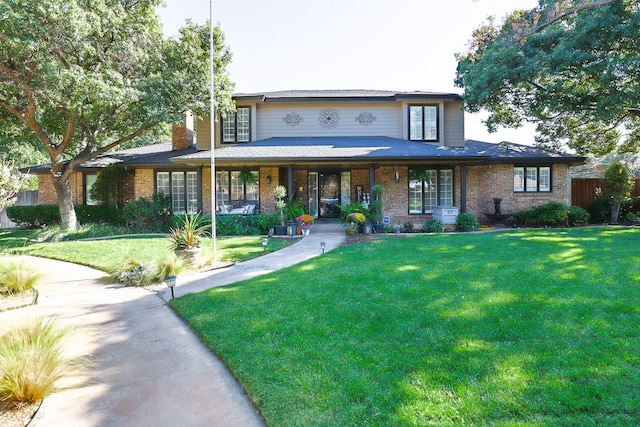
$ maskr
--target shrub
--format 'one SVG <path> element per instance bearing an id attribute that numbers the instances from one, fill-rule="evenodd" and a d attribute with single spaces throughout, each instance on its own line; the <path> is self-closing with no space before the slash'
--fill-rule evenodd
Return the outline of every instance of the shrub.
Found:
<path id="1" fill-rule="evenodd" d="M 32 205 L 30 206 L 13 206 L 7 207 L 6 212 L 9 219 L 14 222 L 22 226 L 31 228 L 60 223 L 60 215 L 58 205 Z"/>
<path id="2" fill-rule="evenodd" d="M 100 224 L 123 225 L 125 224 L 125 219 L 123 210 L 111 206 L 101 205 L 97 206 L 91 205 L 78 205 L 74 207 L 77 217 L 78 222 L 81 224 Z"/>
<path id="3" fill-rule="evenodd" d="M 414 231 L 414 225 L 411 221 L 407 221 L 402 224 L 401 231 L 405 233 L 409 233 Z"/>
<path id="4" fill-rule="evenodd" d="M 19 294 L 32 288 L 39 281 L 42 276 L 32 269 L 28 267 L 22 262 L 7 262 L 0 265 L 0 293 L 5 294 Z"/>
<path id="5" fill-rule="evenodd" d="M 56 391 L 55 383 L 67 374 L 83 366 L 83 359 L 65 356 L 63 347 L 65 339 L 70 335 L 73 329 L 57 327 L 53 322 L 37 318 L 33 323 L 23 325 L 13 328 L 0 338 L 0 399 L 18 402 L 37 402 Z"/>
<path id="6" fill-rule="evenodd" d="M 216 234 L 223 236 L 252 235 L 267 234 L 269 230 L 279 224 L 279 214 L 261 214 L 257 215 L 224 215 L 216 217 Z"/>
<path id="7" fill-rule="evenodd" d="M 171 203 L 170 199 L 161 194 L 159 195 L 154 195 L 151 199 L 141 198 L 134 201 L 130 201 L 125 204 L 123 211 L 126 224 L 131 227 L 161 232 L 165 232 L 169 229 L 171 222 Z"/>
<path id="8" fill-rule="evenodd" d="M 158 276 L 157 269 L 154 265 L 147 266 L 142 261 L 134 260 L 127 260 L 120 265 L 115 267 L 110 270 L 109 275 L 110 279 L 127 286 L 145 286 L 158 281 Z"/>
<path id="9" fill-rule="evenodd" d="M 437 233 L 444 232 L 444 225 L 440 220 L 436 219 L 431 219 L 423 222 L 422 227 L 422 231 L 428 233 Z"/>
<path id="10" fill-rule="evenodd" d="M 158 282 L 169 276 L 177 276 L 180 272 L 184 271 L 187 267 L 185 260 L 181 257 L 176 256 L 175 253 L 171 253 L 157 265 L 157 271 L 155 277 L 153 281 Z"/>
<path id="11" fill-rule="evenodd" d="M 340 213 L 338 217 L 339 221 L 343 222 L 347 222 L 347 218 L 350 214 L 355 213 L 359 213 L 363 214 L 366 218 L 370 218 L 370 211 L 366 208 L 365 208 L 363 204 L 359 203 L 352 203 L 345 206 L 338 205 L 339 209 L 340 209 Z"/>
<path id="12" fill-rule="evenodd" d="M 515 213 L 514 217 L 517 223 L 525 225 L 534 225 L 538 224 L 551 225 L 561 225 L 567 223 L 569 212 L 569 207 L 560 202 L 549 202 L 527 210 Z"/>
<path id="13" fill-rule="evenodd" d="M 589 213 L 584 209 L 578 206 L 570 206 L 568 214 L 568 221 L 571 226 L 586 225 L 589 221 Z"/>
<path id="14" fill-rule="evenodd" d="M 456 229 L 459 231 L 468 232 L 477 230 L 480 226 L 476 216 L 470 213 L 462 213 L 457 216 L 456 221 Z"/>
<path id="15" fill-rule="evenodd" d="M 595 223 L 602 223 L 609 222 L 611 218 L 611 206 L 610 199 L 601 195 L 595 197 L 593 202 L 589 210 L 591 219 Z"/>
<path id="16" fill-rule="evenodd" d="M 384 233 L 394 233 L 395 231 L 394 226 L 390 224 L 384 224 L 383 229 Z"/>
<path id="17" fill-rule="evenodd" d="M 624 218 L 626 223 L 633 225 L 640 225 L 640 212 L 636 213 L 630 212 L 626 214 L 625 218 Z"/>

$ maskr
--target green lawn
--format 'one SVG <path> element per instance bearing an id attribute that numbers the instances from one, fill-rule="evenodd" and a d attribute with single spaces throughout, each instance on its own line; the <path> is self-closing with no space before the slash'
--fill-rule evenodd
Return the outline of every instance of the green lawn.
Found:
<path id="1" fill-rule="evenodd" d="M 52 243 L 32 243 L 28 241 L 36 236 L 36 231 L 10 230 L 0 230 L 0 249 L 7 252 L 56 259 L 86 265 L 104 271 L 109 272 L 113 267 L 121 265 L 128 260 L 135 260 L 142 261 L 145 265 L 149 262 L 159 262 L 168 256 L 171 252 L 169 238 L 163 237 L 128 236 L 108 239 L 92 240 L 75 240 Z M 263 255 L 264 251 L 260 236 L 218 238 L 217 243 L 218 259 L 228 261 L 240 261 Z M 282 239 L 271 239 L 267 248 L 269 252 L 278 250 L 292 242 Z M 211 239 L 204 238 L 202 244 L 204 257 L 212 252 L 212 246 Z"/>
<path id="2" fill-rule="evenodd" d="M 270 275 L 176 299 L 172 304 L 239 378 L 270 426 L 286 426 L 519 425 L 566 426 L 605 425 L 615 426 L 640 425 L 640 229 L 596 228 L 590 229 L 509 231 L 505 233 L 416 235 L 376 239 L 331 251 L 322 257 Z"/>

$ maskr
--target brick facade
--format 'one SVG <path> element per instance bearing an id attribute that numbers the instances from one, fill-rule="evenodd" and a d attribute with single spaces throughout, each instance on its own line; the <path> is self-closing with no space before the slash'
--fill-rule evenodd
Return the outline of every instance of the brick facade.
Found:
<path id="1" fill-rule="evenodd" d="M 57 205 L 58 201 L 51 174 L 38 174 L 38 204 L 52 204 Z M 74 205 L 84 203 L 84 182 L 83 178 L 84 176 L 82 172 L 76 172 L 70 176 L 70 187 L 72 192 Z"/>
<path id="2" fill-rule="evenodd" d="M 151 198 L 154 194 L 155 187 L 154 176 L 154 171 L 151 169 L 136 169 L 135 173 L 134 184 L 134 199 L 147 198 Z"/>

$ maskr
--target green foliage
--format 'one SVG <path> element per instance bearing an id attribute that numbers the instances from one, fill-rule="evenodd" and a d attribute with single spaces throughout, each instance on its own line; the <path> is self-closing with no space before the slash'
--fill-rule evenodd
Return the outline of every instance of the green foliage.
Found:
<path id="1" fill-rule="evenodd" d="M 6 212 L 9 219 L 23 227 L 38 227 L 46 225 L 59 224 L 60 222 L 60 215 L 58 205 L 32 205 L 30 206 L 11 206 L 7 208 Z"/>
<path id="2" fill-rule="evenodd" d="M 74 208 L 79 223 L 83 225 L 90 224 L 107 224 L 116 226 L 125 224 L 124 210 L 112 206 L 102 205 L 76 205 Z"/>
<path id="3" fill-rule="evenodd" d="M 359 203 L 352 203 L 345 206 L 337 205 L 340 210 L 340 213 L 338 217 L 339 221 L 343 222 L 347 222 L 347 218 L 350 214 L 355 213 L 359 213 L 363 214 L 366 218 L 370 218 L 371 215 L 369 209 L 365 208 L 363 204 Z"/>
<path id="4" fill-rule="evenodd" d="M 409 233 L 414 231 L 414 226 L 413 222 L 409 221 L 402 223 L 401 231 L 405 233 Z"/>
<path id="5" fill-rule="evenodd" d="M 86 361 L 80 358 L 73 358 L 66 355 L 65 348 L 65 342 L 73 330 L 57 326 L 53 321 L 37 318 L 33 321 L 12 328 L 0 338 L 0 399 L 15 402 L 38 402 L 56 391 L 56 382 L 67 375 L 76 371 L 82 367 Z"/>
<path id="6" fill-rule="evenodd" d="M 170 234 L 171 248 L 174 250 L 187 250 L 199 248 L 201 244 L 202 237 L 206 236 L 211 228 L 211 223 L 207 220 L 197 213 L 184 215 L 179 217 L 180 226 L 170 229 Z"/>
<path id="7" fill-rule="evenodd" d="M 101 201 L 108 206 L 117 208 L 121 206 L 122 193 L 126 182 L 126 178 L 129 174 L 128 171 L 120 167 L 113 165 L 109 165 L 101 170 L 97 176 L 96 181 L 89 191 L 90 196 L 95 200 Z"/>
<path id="8" fill-rule="evenodd" d="M 153 283 L 158 276 L 154 273 L 154 266 L 145 265 L 142 261 L 136 260 L 127 260 L 122 264 L 111 269 L 109 273 L 111 279 L 126 286 L 146 286 Z"/>
<path id="9" fill-rule="evenodd" d="M 611 217 L 611 200 L 608 198 L 600 194 L 595 196 L 593 203 L 589 209 L 590 217 L 593 222 L 598 224 L 602 223 L 609 222 Z"/>
<path id="10" fill-rule="evenodd" d="M 34 270 L 26 265 L 22 262 L 14 262 L 13 261 L 0 263 L 0 294 L 19 294 L 29 290 L 32 288 L 38 283 L 42 276 Z"/>
<path id="11" fill-rule="evenodd" d="M 64 0 L 41 0 L 37 2 L 4 2 L 0 20 L 0 63 L 3 69 L 0 79 L 0 125 L 8 124 L 11 131 L 20 133 L 20 141 L 38 144 L 46 149 L 52 167 L 54 186 L 58 192 L 68 184 L 71 175 L 79 165 L 98 156 L 107 150 L 129 142 L 161 123 L 180 121 L 184 118 L 183 112 L 189 110 L 199 115 L 209 111 L 209 26 L 188 22 L 177 37 L 165 38 L 155 8 L 161 0 L 71 2 Z M 232 85 L 226 69 L 232 57 L 220 28 L 214 29 L 215 97 L 217 111 L 232 111 Z M 70 193 L 63 192 L 60 207 L 63 227 L 73 228 L 77 226 Z"/>
<path id="12" fill-rule="evenodd" d="M 426 233 L 439 233 L 444 232 L 444 225 L 440 220 L 436 219 L 431 219 L 423 222 L 422 227 L 422 231 Z"/>
<path id="13" fill-rule="evenodd" d="M 370 216 L 371 220 L 376 224 L 382 223 L 384 217 L 383 212 L 383 203 L 381 198 L 384 193 L 384 189 L 381 185 L 377 184 L 372 187 L 372 193 L 375 199 L 369 204 Z"/>
<path id="14" fill-rule="evenodd" d="M 535 9 L 511 13 L 500 28 L 491 20 L 473 32 L 469 51 L 456 56 L 458 61 L 456 84 L 464 89 L 465 107 L 471 112 L 488 111 L 487 127 L 492 132 L 500 126 L 519 127 L 525 120 L 535 123 L 539 134 L 537 138 L 547 148 L 557 149 L 565 142 L 579 153 L 605 153 L 615 150 L 635 152 L 640 145 L 640 121 L 627 109 L 640 106 L 640 52 L 637 45 L 637 35 L 640 31 L 640 11 L 635 0 L 624 0 L 603 2 L 562 2 L 554 0 L 541 0 Z"/>
<path id="15" fill-rule="evenodd" d="M 132 201 L 127 202 L 123 208 L 123 212 L 126 224 L 131 227 L 146 230 L 151 230 L 160 232 L 164 232 L 168 231 L 172 220 L 171 209 L 171 203 L 170 199 L 161 194 L 156 194 L 150 199 L 146 198 L 142 198 Z"/>
<path id="16" fill-rule="evenodd" d="M 568 218 L 570 209 L 564 204 L 560 202 L 549 202 L 535 207 L 528 210 L 517 212 L 514 216 L 516 223 L 523 225 L 540 225 L 557 226 L 566 225 Z"/>
<path id="17" fill-rule="evenodd" d="M 467 232 L 474 231 L 479 229 L 480 225 L 477 219 L 474 214 L 468 213 L 460 213 L 456 219 L 456 228 L 458 231 Z"/>
<path id="18" fill-rule="evenodd" d="M 224 236 L 259 235 L 266 235 L 270 229 L 276 226 L 279 222 L 279 214 L 261 214 L 259 215 L 222 215 L 216 217 L 216 231 L 217 235 Z"/>
<path id="19" fill-rule="evenodd" d="M 11 206 L 15 203 L 17 194 L 22 191 L 27 190 L 31 187 L 31 176 L 20 173 L 12 162 L 8 162 L 0 158 L 0 210 L 6 207 Z"/>
<path id="20" fill-rule="evenodd" d="M 294 198 L 292 194 L 288 199 L 285 206 L 283 211 L 284 217 L 286 221 L 295 221 L 297 217 L 301 216 L 305 213 L 304 209 L 304 205 L 302 197 Z"/>
<path id="21" fill-rule="evenodd" d="M 626 223 L 633 225 L 640 225 L 640 212 L 630 212 L 626 214 L 624 218 Z"/>
<path id="22" fill-rule="evenodd" d="M 616 224 L 619 216 L 621 203 L 630 200 L 630 195 L 634 182 L 633 177 L 629 171 L 627 166 L 618 161 L 616 161 L 609 165 L 606 169 L 603 177 L 605 189 L 608 196 L 611 200 L 611 223 Z"/>
<path id="23" fill-rule="evenodd" d="M 589 212 L 582 208 L 578 206 L 570 206 L 568 213 L 568 219 L 569 225 L 574 226 L 584 225 L 588 224 L 590 216 L 589 217 Z"/>

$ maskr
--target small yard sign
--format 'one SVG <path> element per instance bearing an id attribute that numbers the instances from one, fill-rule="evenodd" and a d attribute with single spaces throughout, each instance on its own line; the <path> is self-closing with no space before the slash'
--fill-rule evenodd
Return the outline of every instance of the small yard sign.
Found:
<path id="1" fill-rule="evenodd" d="M 385 224 L 389 224 L 390 222 L 390 217 L 388 216 L 384 216 L 383 219 L 383 223 Z"/>

